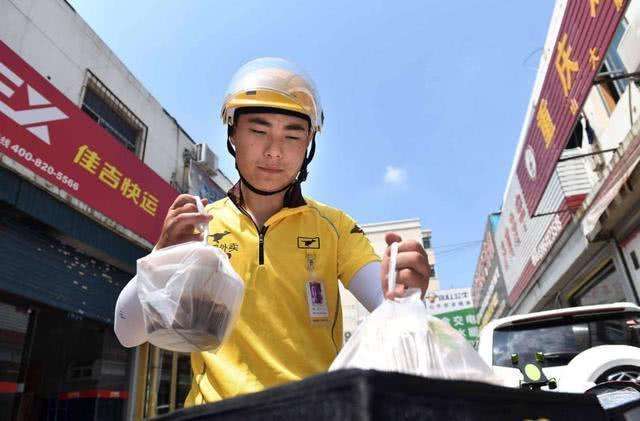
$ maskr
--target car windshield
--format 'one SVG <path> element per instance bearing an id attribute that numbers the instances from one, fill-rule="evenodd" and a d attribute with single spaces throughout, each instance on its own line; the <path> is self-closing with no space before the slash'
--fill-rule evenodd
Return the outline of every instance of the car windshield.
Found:
<path id="1" fill-rule="evenodd" d="M 585 316 L 564 318 L 560 320 L 524 324 L 495 329 L 493 336 L 493 365 L 511 367 L 511 355 L 517 353 L 521 361 L 534 361 L 536 352 L 542 352 L 545 356 L 543 366 L 559 366 L 568 364 L 577 354 L 589 348 L 601 345 L 623 345 L 640 346 L 640 313 L 623 313 L 614 315 Z"/>

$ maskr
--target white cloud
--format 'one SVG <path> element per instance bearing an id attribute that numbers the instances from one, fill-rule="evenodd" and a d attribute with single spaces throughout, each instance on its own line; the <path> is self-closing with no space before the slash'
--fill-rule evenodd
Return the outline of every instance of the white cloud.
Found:
<path id="1" fill-rule="evenodd" d="M 390 165 L 386 167 L 386 172 L 384 178 L 385 184 L 396 185 L 405 185 L 407 178 L 407 172 L 402 168 L 391 166 Z"/>

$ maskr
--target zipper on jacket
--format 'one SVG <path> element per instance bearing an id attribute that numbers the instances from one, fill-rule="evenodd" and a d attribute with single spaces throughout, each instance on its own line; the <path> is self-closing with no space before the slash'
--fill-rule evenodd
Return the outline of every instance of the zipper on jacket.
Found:
<path id="1" fill-rule="evenodd" d="M 264 263 L 264 239 L 268 226 L 265 225 L 259 232 L 259 265 L 263 265 Z"/>
<path id="2" fill-rule="evenodd" d="M 258 251 L 259 259 L 259 265 L 264 265 L 264 239 L 268 226 L 264 225 L 262 229 L 259 229 L 257 225 L 249 213 L 245 211 L 242 207 L 238 207 L 241 212 L 248 217 L 248 219 L 252 222 L 255 227 L 258 234 L 258 238 L 259 242 L 258 247 L 259 247 Z"/>

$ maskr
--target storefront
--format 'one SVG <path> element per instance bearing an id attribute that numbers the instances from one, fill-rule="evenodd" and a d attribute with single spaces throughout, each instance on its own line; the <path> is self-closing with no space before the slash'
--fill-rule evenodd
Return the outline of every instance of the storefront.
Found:
<path id="1" fill-rule="evenodd" d="M 116 262 L 121 260 L 130 264 L 145 251 L 122 239 L 8 171 L 0 168 L 0 178 L 3 188 L 0 194 L 0 359 L 0 419 L 48 420 L 59 419 L 123 419 L 126 410 L 134 351 L 121 347 L 113 332 L 113 310 L 118 292 L 132 276 L 131 270 Z M 101 249 L 90 250 L 82 245 L 101 243 Z M 101 238 L 100 242 L 89 242 L 91 238 Z"/>
<path id="2" fill-rule="evenodd" d="M 88 70 L 85 75 L 80 108 L 4 42 L 0 41 L 0 218 L 0 394 L 0 419 L 41 420 L 117 420 L 130 418 L 136 407 L 129 402 L 135 398 L 135 372 L 139 365 L 138 350 L 122 348 L 113 332 L 114 307 L 119 292 L 135 273 L 136 260 L 146 254 L 159 234 L 165 211 L 179 192 L 141 161 L 148 128 L 129 110 Z"/>
<path id="3" fill-rule="evenodd" d="M 149 350 L 148 345 L 132 349 L 121 347 L 113 333 L 114 306 L 120 291 L 136 271 L 136 260 L 149 252 L 159 235 L 167 209 L 179 193 L 198 194 L 213 201 L 223 196 L 232 184 L 219 169 L 217 155 L 204 144 L 196 144 L 175 118 L 154 97 L 65 0 L 18 2 L 0 0 L 0 199 L 0 419 L 51 420 L 106 420 L 137 419 L 181 407 L 190 384 L 191 372 L 187 356 Z"/>

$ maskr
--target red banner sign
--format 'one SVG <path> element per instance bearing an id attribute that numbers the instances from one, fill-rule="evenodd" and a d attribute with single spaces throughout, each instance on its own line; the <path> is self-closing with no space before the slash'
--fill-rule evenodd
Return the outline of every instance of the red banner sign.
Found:
<path id="1" fill-rule="evenodd" d="M 531 124 L 528 129 L 524 147 L 519 158 L 517 173 L 530 214 L 535 213 L 559 158 L 567 143 L 579 112 L 592 86 L 594 78 L 599 68 L 627 6 L 629 0 L 569 0 Z"/>
<path id="2" fill-rule="evenodd" d="M 157 242 L 166 210 L 179 193 L 88 116 L 0 40 L 0 152 L 115 221 L 152 243 Z"/>

